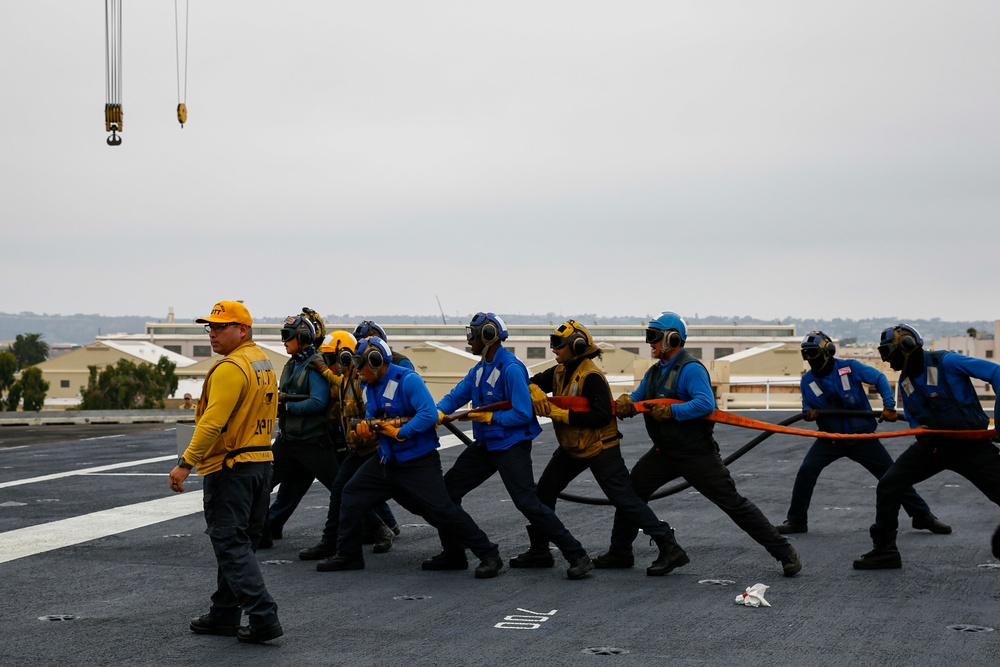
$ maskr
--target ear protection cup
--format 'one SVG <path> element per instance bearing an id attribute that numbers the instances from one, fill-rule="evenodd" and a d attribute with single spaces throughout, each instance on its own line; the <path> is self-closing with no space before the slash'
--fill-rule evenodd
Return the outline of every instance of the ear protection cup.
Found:
<path id="1" fill-rule="evenodd" d="M 666 333 L 663 340 L 664 347 L 668 349 L 674 349 L 680 347 L 684 342 L 679 332 L 672 330 Z"/>
<path id="2" fill-rule="evenodd" d="M 497 340 L 499 335 L 497 327 L 491 322 L 487 321 L 488 322 L 481 327 L 481 338 L 483 342 L 488 345 Z"/>
<path id="3" fill-rule="evenodd" d="M 387 344 L 376 336 L 362 341 L 358 344 L 357 354 L 364 359 L 364 365 L 368 366 L 372 371 L 376 372 L 391 359 L 391 352 Z"/>
<path id="4" fill-rule="evenodd" d="M 373 371 L 377 371 L 384 364 L 385 360 L 381 351 L 377 346 L 371 346 L 364 354 L 364 356 L 366 363 Z"/>
<path id="5" fill-rule="evenodd" d="M 914 337 L 908 334 L 903 334 L 900 338 L 899 345 L 907 355 L 917 349 L 918 345 Z"/>
<path id="6" fill-rule="evenodd" d="M 586 338 L 577 332 L 572 338 L 570 342 L 571 350 L 575 356 L 581 355 L 587 350 L 588 346 Z"/>

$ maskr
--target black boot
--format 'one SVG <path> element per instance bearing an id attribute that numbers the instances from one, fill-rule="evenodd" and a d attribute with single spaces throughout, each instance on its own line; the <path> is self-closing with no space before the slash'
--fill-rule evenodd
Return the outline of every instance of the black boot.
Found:
<path id="1" fill-rule="evenodd" d="M 594 566 L 599 569 L 607 569 L 630 568 L 634 566 L 634 556 L 632 550 L 631 545 L 617 545 L 612 543 L 607 552 L 598 556 L 593 559 Z"/>
<path id="2" fill-rule="evenodd" d="M 592 559 L 586 554 L 574 559 L 569 560 L 570 567 L 567 570 L 567 578 L 573 580 L 579 579 L 585 577 L 594 567 Z"/>
<path id="3" fill-rule="evenodd" d="M 933 533 L 938 534 L 950 534 L 952 530 L 951 526 L 940 521 L 936 516 L 929 512 L 921 515 L 916 515 L 912 517 L 911 525 L 914 529 L 923 530 L 928 530 Z"/>
<path id="4" fill-rule="evenodd" d="M 672 531 L 665 535 L 652 538 L 659 550 L 658 558 L 646 569 L 647 576 L 663 576 L 677 568 L 689 563 L 690 559 L 684 550 L 677 544 Z"/>
<path id="5" fill-rule="evenodd" d="M 854 569 L 864 570 L 881 569 L 898 569 L 902 566 L 900 554 L 896 546 L 896 531 L 892 531 L 889 536 L 877 538 L 873 535 L 874 549 L 853 562 Z"/>
<path id="6" fill-rule="evenodd" d="M 549 549 L 548 537 L 533 525 L 526 526 L 530 541 L 529 549 L 525 552 L 510 559 L 509 564 L 511 568 L 550 568 L 554 566 L 554 558 Z"/>
<path id="7" fill-rule="evenodd" d="M 388 552 L 392 547 L 395 537 L 395 533 L 384 524 L 380 524 L 379 528 L 376 531 L 376 540 L 373 547 L 373 552 L 378 554 Z"/>
<path id="8" fill-rule="evenodd" d="M 299 558 L 302 560 L 320 560 L 331 557 L 336 555 L 336 543 L 322 542 L 314 546 L 304 549 L 299 552 Z"/>
<path id="9" fill-rule="evenodd" d="M 422 569 L 431 571 L 454 570 L 464 570 L 468 568 L 468 561 L 464 550 L 458 551 L 452 551 L 446 550 L 430 558 L 426 559 L 422 562 Z"/>
<path id="10" fill-rule="evenodd" d="M 344 555 L 340 554 L 318 561 L 316 567 L 317 571 L 325 572 L 332 571 L 339 571 L 364 569 L 365 565 L 363 555 L 359 553 L 356 555 Z"/>
<path id="11" fill-rule="evenodd" d="M 494 557 L 488 557 L 481 560 L 480 564 L 476 567 L 474 575 L 476 579 L 496 578 L 503 567 L 503 562 L 499 555 Z"/>

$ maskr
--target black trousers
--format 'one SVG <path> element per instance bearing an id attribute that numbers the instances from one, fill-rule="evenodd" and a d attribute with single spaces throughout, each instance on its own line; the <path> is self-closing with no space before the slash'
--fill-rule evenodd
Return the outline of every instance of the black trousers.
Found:
<path id="1" fill-rule="evenodd" d="M 873 540 L 877 543 L 891 539 L 898 526 L 898 515 L 903 498 L 910 487 L 944 470 L 950 470 L 966 478 L 990 500 L 1000 506 L 1000 451 L 990 440 L 962 440 L 936 436 L 924 436 L 901 454 L 878 483 L 876 495 L 876 519 L 870 530 Z"/>
<path id="2" fill-rule="evenodd" d="M 539 479 L 538 486 L 538 497 L 543 504 L 554 509 L 559 494 L 580 474 L 588 469 L 608 499 L 616 509 L 650 536 L 667 536 L 671 531 L 669 524 L 658 519 L 646 502 L 639 497 L 634 489 L 619 445 L 602 450 L 594 456 L 584 459 L 574 458 L 560 447 L 556 449 Z"/>
<path id="3" fill-rule="evenodd" d="M 739 493 L 730 473 L 720 457 L 717 443 L 713 442 L 697 448 L 689 447 L 673 451 L 667 446 L 654 446 L 638 460 L 631 472 L 632 485 L 640 499 L 647 500 L 659 488 L 670 481 L 681 477 L 729 516 L 741 529 L 762 546 L 775 558 L 780 560 L 793 550 L 790 544 L 755 505 Z M 630 550 L 639 528 L 624 512 L 616 511 L 610 546 L 617 550 Z"/>
<path id="4" fill-rule="evenodd" d="M 581 544 L 567 529 L 551 508 L 540 501 L 535 484 L 531 458 L 531 440 L 517 443 L 506 450 L 490 450 L 478 444 L 467 446 L 444 477 L 449 495 L 457 505 L 464 496 L 498 472 L 515 506 L 535 528 L 548 537 L 560 550 L 569 562 L 587 554 Z M 446 551 L 462 549 L 458 537 L 441 530 L 441 542 Z"/>
<path id="5" fill-rule="evenodd" d="M 206 532 L 210 538 L 217 561 L 217 589 L 211 598 L 210 617 L 218 623 L 225 625 L 240 625 L 241 610 L 246 610 L 252 627 L 262 628 L 277 622 L 277 605 L 266 589 L 255 552 L 263 531 L 270 490 L 271 464 L 267 462 L 235 463 L 232 469 L 226 468 L 204 477 L 204 512 L 207 526 Z"/>
<path id="6" fill-rule="evenodd" d="M 499 556 L 498 548 L 461 507 L 452 501 L 445 487 L 439 453 L 435 450 L 419 458 L 383 467 L 376 455 L 368 458 L 346 484 L 343 491 L 337 543 L 338 554 L 349 556 L 360 556 L 362 552 L 362 523 L 365 513 L 377 503 L 394 497 L 409 511 L 423 517 L 433 526 L 454 535 L 480 559 Z"/>
<path id="7" fill-rule="evenodd" d="M 334 449 L 327 437 L 314 440 L 290 443 L 280 438 L 272 447 L 274 458 L 274 470 L 272 486 L 280 485 L 278 493 L 268 512 L 268 523 L 272 533 L 279 533 L 316 478 L 329 490 L 332 490 L 339 467 Z"/>

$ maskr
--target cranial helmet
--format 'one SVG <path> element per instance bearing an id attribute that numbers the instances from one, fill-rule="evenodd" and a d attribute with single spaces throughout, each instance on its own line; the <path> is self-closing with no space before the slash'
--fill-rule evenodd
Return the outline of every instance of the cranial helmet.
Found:
<path id="1" fill-rule="evenodd" d="M 497 340 L 504 341 L 508 338 L 508 330 L 506 325 L 500 317 L 493 313 L 478 312 L 472 319 L 470 323 L 466 328 L 467 340 L 469 343 L 477 339 L 481 339 L 487 346 Z"/>
<path id="2" fill-rule="evenodd" d="M 572 319 L 565 322 L 557 328 L 550 335 L 550 349 L 557 350 L 569 345 L 571 351 L 574 356 L 579 356 L 585 354 L 593 345 L 593 339 L 590 333 L 581 325 Z"/>
<path id="3" fill-rule="evenodd" d="M 289 316 L 285 318 L 283 326 L 280 332 L 282 341 L 297 340 L 301 346 L 306 346 L 312 344 L 317 336 L 316 328 L 312 321 L 303 314 L 293 316 Z"/>
<path id="4" fill-rule="evenodd" d="M 354 354 L 352 356 L 352 362 L 358 370 L 363 369 L 366 365 L 370 367 L 372 371 L 377 371 L 386 364 L 391 362 L 392 354 L 391 349 L 385 341 L 373 336 L 362 340 L 358 344 Z"/>
<path id="5" fill-rule="evenodd" d="M 320 352 L 327 353 L 335 353 L 342 349 L 347 349 L 353 352 L 357 345 L 357 340 L 352 334 L 344 330 L 336 330 L 330 334 L 326 342 L 320 348 Z"/>
<path id="6" fill-rule="evenodd" d="M 354 332 L 354 335 L 357 340 L 365 339 L 374 336 L 386 341 L 388 340 L 384 329 L 372 321 L 366 320 L 357 326 Z"/>
<path id="7" fill-rule="evenodd" d="M 821 331 L 813 331 L 806 335 L 801 344 L 801 355 L 804 360 L 815 360 L 821 357 L 827 358 L 835 356 L 836 348 L 832 340 L 828 335 Z"/>
<path id="8" fill-rule="evenodd" d="M 893 355 L 898 349 L 906 358 L 923 345 L 922 337 L 914 328 L 901 322 L 897 326 L 885 328 L 881 333 L 878 350 L 883 361 L 889 361 L 889 357 Z"/>
<path id="9" fill-rule="evenodd" d="M 651 321 L 646 330 L 646 342 L 651 345 L 662 339 L 664 349 L 674 349 L 683 345 L 687 337 L 687 326 L 685 321 L 676 313 L 669 311 L 664 311 L 659 317 Z"/>

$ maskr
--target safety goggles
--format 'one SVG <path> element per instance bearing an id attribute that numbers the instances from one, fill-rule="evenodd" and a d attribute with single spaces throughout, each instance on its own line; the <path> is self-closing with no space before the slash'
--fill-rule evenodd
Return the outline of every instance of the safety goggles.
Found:
<path id="1" fill-rule="evenodd" d="M 651 345 L 662 340 L 666 336 L 667 331 L 663 329 L 659 329 L 647 328 L 645 331 L 645 342 Z"/>
<path id="2" fill-rule="evenodd" d="M 367 359 L 362 355 L 356 354 L 352 354 L 349 361 L 353 364 L 354 368 L 360 371 L 367 363 Z"/>
<path id="3" fill-rule="evenodd" d="M 295 338 L 297 333 L 296 330 L 284 328 L 280 329 L 280 336 L 282 341 L 286 342 Z"/>
<path id="4" fill-rule="evenodd" d="M 482 326 L 466 326 L 466 336 L 467 342 L 471 344 L 473 342 L 481 337 L 482 330 Z"/>
<path id="5" fill-rule="evenodd" d="M 553 350 L 558 350 L 564 347 L 569 344 L 569 338 L 565 338 L 559 335 L 555 334 L 550 334 L 550 348 Z"/>
<path id="6" fill-rule="evenodd" d="M 803 360 L 815 360 L 821 357 L 823 353 L 822 349 L 818 347 L 806 347 L 801 349 L 801 355 Z"/>
<path id="7" fill-rule="evenodd" d="M 882 361 L 887 362 L 891 356 L 895 353 L 899 346 L 893 343 L 888 343 L 877 346 L 878 351 Z"/>

